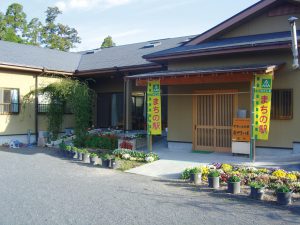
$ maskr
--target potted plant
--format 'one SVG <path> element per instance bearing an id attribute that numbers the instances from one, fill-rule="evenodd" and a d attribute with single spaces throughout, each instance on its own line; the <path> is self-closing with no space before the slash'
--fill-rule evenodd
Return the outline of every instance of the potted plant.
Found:
<path id="1" fill-rule="evenodd" d="M 97 154 L 95 153 L 91 153 L 90 156 L 90 164 L 94 165 L 98 165 L 99 163 L 99 159 Z"/>
<path id="2" fill-rule="evenodd" d="M 288 185 L 281 185 L 276 188 L 277 203 L 281 205 L 287 205 L 291 204 L 292 200 L 292 191 Z"/>
<path id="3" fill-rule="evenodd" d="M 102 167 L 108 168 L 110 164 L 110 160 L 111 156 L 108 154 L 106 154 L 101 157 L 102 161 Z"/>
<path id="4" fill-rule="evenodd" d="M 197 167 L 195 167 L 191 169 L 190 172 L 190 181 L 195 183 L 196 184 L 201 184 L 202 174 L 201 168 Z"/>
<path id="5" fill-rule="evenodd" d="M 73 155 L 73 159 L 78 159 L 78 148 L 77 147 L 73 147 L 72 150 L 74 154 Z"/>
<path id="6" fill-rule="evenodd" d="M 263 198 L 264 191 L 265 185 L 261 182 L 255 181 L 250 183 L 251 192 L 250 193 L 250 197 L 257 200 L 262 200 Z"/>
<path id="7" fill-rule="evenodd" d="M 116 166 L 116 161 L 114 156 L 112 156 L 110 157 L 109 168 L 111 169 L 115 169 L 117 165 Z"/>
<path id="8" fill-rule="evenodd" d="M 230 177 L 229 177 L 228 181 L 227 185 L 228 183 L 228 192 L 233 194 L 237 194 L 240 193 L 240 184 L 241 180 L 238 176 L 234 175 Z"/>
<path id="9" fill-rule="evenodd" d="M 77 150 L 78 160 L 82 161 L 83 159 L 83 149 L 78 148 Z"/>
<path id="10" fill-rule="evenodd" d="M 82 152 L 83 156 L 82 154 L 83 162 L 86 163 L 90 163 L 90 154 L 87 149 L 83 149 Z"/>
<path id="11" fill-rule="evenodd" d="M 213 170 L 209 172 L 208 177 L 208 186 L 211 188 L 218 189 L 219 187 L 220 174 L 219 171 L 215 170 Z"/>
<path id="12" fill-rule="evenodd" d="M 72 146 L 69 145 L 67 146 L 66 147 L 67 154 L 69 158 L 73 158 L 74 154 L 72 147 Z"/>

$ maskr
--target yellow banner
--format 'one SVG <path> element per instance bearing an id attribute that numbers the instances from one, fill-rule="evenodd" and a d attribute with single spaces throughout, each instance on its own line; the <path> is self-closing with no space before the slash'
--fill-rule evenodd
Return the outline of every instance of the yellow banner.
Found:
<path id="1" fill-rule="evenodd" d="M 161 135 L 162 131 L 161 122 L 161 106 L 160 85 L 160 80 L 154 80 L 152 81 L 148 81 L 147 90 L 147 113 L 147 128 L 148 134 L 153 135 Z"/>
<path id="2" fill-rule="evenodd" d="M 255 78 L 255 90 L 254 115 L 254 128 L 253 135 L 254 133 L 254 138 L 258 140 L 268 140 L 270 125 L 271 102 L 272 92 L 272 88 L 273 74 L 267 74 L 263 75 L 256 75 Z"/>

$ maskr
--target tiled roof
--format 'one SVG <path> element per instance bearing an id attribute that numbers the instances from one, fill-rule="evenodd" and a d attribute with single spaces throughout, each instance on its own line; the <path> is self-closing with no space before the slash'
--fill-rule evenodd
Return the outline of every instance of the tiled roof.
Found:
<path id="1" fill-rule="evenodd" d="M 29 45 L 12 43 L 13 42 L 0 41 L 0 64 L 5 64 L 12 65 L 29 67 L 38 68 L 45 68 L 49 70 L 52 70 L 68 72 L 73 72 L 77 69 L 81 56 L 80 54 L 66 52 L 44 48 Z"/>
<path id="2" fill-rule="evenodd" d="M 227 49 L 239 47 L 254 46 L 267 44 L 278 43 L 282 43 L 286 42 L 291 41 L 291 32 L 278 32 L 276 33 L 271 33 L 254 35 L 244 36 L 229 38 L 221 39 L 200 44 L 196 45 L 185 46 L 181 46 L 150 54 L 143 57 L 149 59 L 157 57 L 163 57 L 180 54 L 189 53 L 209 51 L 213 51 L 221 49 Z M 298 36 L 300 35 L 300 31 L 298 31 Z"/>
<path id="3" fill-rule="evenodd" d="M 185 37 L 171 38 L 158 40 L 139 43 L 124 45 L 108 48 L 100 49 L 96 49 L 94 53 L 88 53 L 88 51 L 81 53 L 83 54 L 77 71 L 85 71 L 101 69 L 105 69 L 117 67 L 126 67 L 138 65 L 142 66 L 143 65 L 152 64 L 143 58 L 143 55 L 149 54 L 155 52 L 164 50 L 180 46 L 183 42 L 187 40 L 190 36 Z M 160 43 L 160 44 L 154 47 L 144 47 L 150 43 L 155 43 L 153 42 Z"/>

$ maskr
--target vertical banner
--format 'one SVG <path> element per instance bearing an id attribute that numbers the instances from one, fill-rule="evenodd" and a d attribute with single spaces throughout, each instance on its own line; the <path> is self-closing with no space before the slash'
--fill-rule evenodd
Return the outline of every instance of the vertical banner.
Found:
<path id="1" fill-rule="evenodd" d="M 147 88 L 147 113 L 148 111 L 147 120 L 147 131 L 149 135 L 161 135 L 162 131 L 161 122 L 161 106 L 160 85 L 160 80 L 155 80 L 151 81 L 148 81 Z"/>
<path id="2" fill-rule="evenodd" d="M 253 134 L 255 139 L 258 140 L 268 140 L 270 124 L 271 103 L 272 91 L 272 86 L 273 74 L 265 74 L 263 75 L 256 75 L 255 78 L 255 88 L 254 115 L 254 129 Z"/>

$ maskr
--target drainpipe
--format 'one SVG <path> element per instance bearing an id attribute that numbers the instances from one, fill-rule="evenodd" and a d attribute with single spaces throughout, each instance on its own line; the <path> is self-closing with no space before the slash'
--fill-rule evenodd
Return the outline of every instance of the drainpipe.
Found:
<path id="1" fill-rule="evenodd" d="M 38 74 L 36 74 L 35 79 L 35 134 L 36 134 L 35 136 L 36 144 L 38 144 L 38 129 L 39 125 L 38 120 L 38 77 L 44 75 L 46 72 L 46 68 L 43 68 L 42 73 Z"/>
<path id="2" fill-rule="evenodd" d="M 296 17 L 290 17 L 288 20 L 290 24 L 291 28 L 292 44 L 293 62 L 292 66 L 294 70 L 295 69 L 298 69 L 299 67 L 298 48 L 298 41 L 297 34 L 296 21 L 299 19 Z"/>

